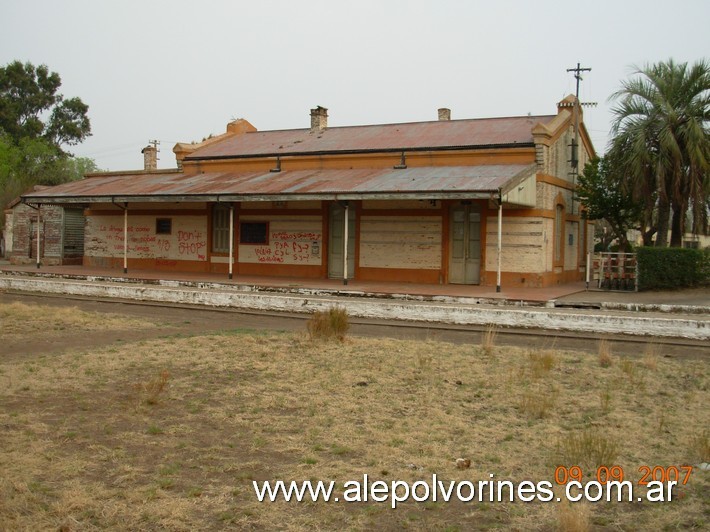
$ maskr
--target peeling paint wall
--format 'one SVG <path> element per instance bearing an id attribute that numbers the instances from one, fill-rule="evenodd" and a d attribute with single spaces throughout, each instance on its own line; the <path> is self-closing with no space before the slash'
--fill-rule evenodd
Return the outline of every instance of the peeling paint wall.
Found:
<path id="1" fill-rule="evenodd" d="M 360 223 L 360 255 L 359 259 L 361 267 L 385 268 L 435 269 L 441 268 L 442 246 L 442 219 L 438 216 L 417 217 L 413 216 L 375 216 L 363 214 Z"/>
<path id="2" fill-rule="evenodd" d="M 501 271 L 508 272 L 520 272 L 541 273 L 545 271 L 545 264 L 543 258 L 543 240 L 544 224 L 542 218 L 505 217 L 505 209 L 503 215 L 502 240 L 502 260 Z M 498 242 L 497 225 L 497 217 L 487 217 L 486 252 L 486 259 L 485 270 L 490 271 L 497 271 L 497 246 Z"/>

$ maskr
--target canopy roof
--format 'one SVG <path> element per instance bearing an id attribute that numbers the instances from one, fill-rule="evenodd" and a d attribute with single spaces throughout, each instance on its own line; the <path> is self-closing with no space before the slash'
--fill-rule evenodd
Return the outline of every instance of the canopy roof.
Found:
<path id="1" fill-rule="evenodd" d="M 277 172 L 213 172 L 194 174 L 167 171 L 105 174 L 25 194 L 22 201 L 32 204 L 53 204 L 120 202 L 169 202 L 206 201 L 210 202 L 363 199 L 456 199 L 496 197 L 509 191 L 519 183 L 535 174 L 536 165 L 512 164 L 508 165 L 494 165 L 368 169 L 334 169 L 288 170 Z"/>

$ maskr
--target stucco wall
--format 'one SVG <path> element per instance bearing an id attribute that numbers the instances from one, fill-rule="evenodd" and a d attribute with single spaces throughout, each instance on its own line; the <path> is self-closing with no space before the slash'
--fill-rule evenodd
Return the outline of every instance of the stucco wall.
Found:
<path id="1" fill-rule="evenodd" d="M 131 259 L 152 259 L 206 261 L 208 240 L 207 229 L 207 221 L 205 216 L 156 214 L 144 215 L 131 214 L 129 210 L 127 227 L 128 241 L 127 257 Z M 85 257 L 108 257 L 113 258 L 124 257 L 124 219 L 122 215 L 95 215 L 87 218 L 85 238 Z M 171 220 L 171 234 L 156 234 L 156 222 L 158 218 Z"/>
<path id="2" fill-rule="evenodd" d="M 260 215 L 242 214 L 239 218 L 239 222 L 268 222 L 268 244 L 245 244 L 239 243 L 238 254 L 239 263 L 285 264 L 318 266 L 322 264 L 323 248 L 322 215 L 280 215 L 276 214 Z"/>
<path id="3" fill-rule="evenodd" d="M 360 253 L 359 262 L 361 267 L 382 268 L 440 269 L 442 256 L 442 218 L 438 216 L 417 217 L 413 216 L 375 216 L 363 214 L 360 223 Z"/>

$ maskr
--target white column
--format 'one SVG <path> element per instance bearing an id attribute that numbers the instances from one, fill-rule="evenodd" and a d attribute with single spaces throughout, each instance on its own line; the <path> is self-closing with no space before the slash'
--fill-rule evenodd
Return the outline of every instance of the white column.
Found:
<path id="1" fill-rule="evenodd" d="M 128 270 L 127 265 L 128 243 L 128 207 L 127 202 L 124 206 L 124 242 L 123 265 L 123 274 L 127 273 Z"/>
<path id="2" fill-rule="evenodd" d="M 346 285 L 348 284 L 348 234 L 349 226 L 348 228 L 349 216 L 349 207 L 346 202 L 344 209 L 344 226 L 343 241 L 344 239 L 343 248 L 343 266 L 344 270 L 343 275 L 343 284 Z"/>
<path id="3" fill-rule="evenodd" d="M 38 204 L 37 209 L 37 224 L 36 247 L 36 266 L 38 270 L 40 267 L 41 239 L 40 229 L 41 219 L 41 204 Z"/>
<path id="4" fill-rule="evenodd" d="M 496 292 L 501 292 L 501 272 L 502 250 L 502 201 L 499 200 L 498 214 L 497 249 L 497 279 Z"/>
<path id="5" fill-rule="evenodd" d="M 229 218 L 229 273 L 228 278 L 231 279 L 233 278 L 233 233 L 234 211 L 234 205 L 230 205 Z"/>

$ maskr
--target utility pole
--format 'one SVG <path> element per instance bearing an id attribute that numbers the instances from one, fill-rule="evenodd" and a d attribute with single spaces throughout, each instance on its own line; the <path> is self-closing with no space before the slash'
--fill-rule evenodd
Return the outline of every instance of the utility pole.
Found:
<path id="1" fill-rule="evenodd" d="M 573 186 L 576 186 L 576 179 L 579 173 L 579 156 L 578 152 L 579 142 L 579 120 L 581 112 L 580 109 L 581 106 L 597 106 L 596 102 L 590 102 L 580 103 L 579 98 L 580 86 L 580 82 L 583 81 L 582 73 L 591 71 L 592 69 L 588 67 L 581 67 L 581 64 L 578 62 L 575 68 L 569 68 L 566 72 L 573 72 L 576 79 L 576 86 L 574 110 L 575 119 L 574 134 L 574 138 L 570 146 L 571 150 L 571 154 L 570 161 L 572 169 L 572 176 Z M 574 197 L 573 195 L 571 207 L 572 214 L 574 214 Z"/>
<path id="2" fill-rule="evenodd" d="M 156 155 L 156 162 L 159 160 L 158 155 L 160 151 L 159 147 L 160 143 L 160 141 L 156 139 L 152 140 L 149 140 L 148 143 L 154 147 Z"/>

